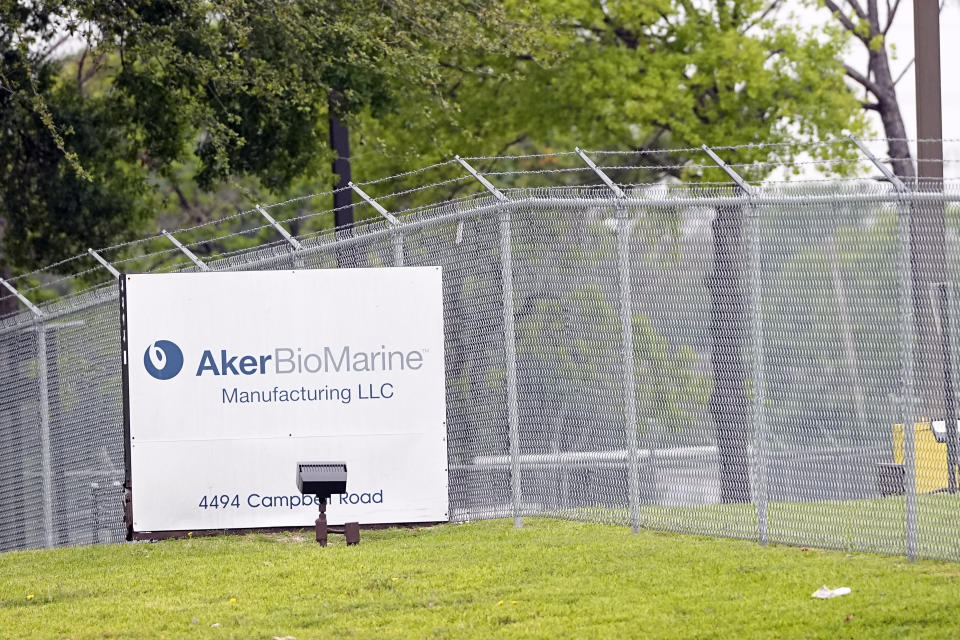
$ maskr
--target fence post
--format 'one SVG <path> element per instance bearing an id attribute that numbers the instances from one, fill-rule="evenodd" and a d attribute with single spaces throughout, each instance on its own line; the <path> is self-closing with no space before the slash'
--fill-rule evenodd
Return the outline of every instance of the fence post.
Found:
<path id="1" fill-rule="evenodd" d="M 398 227 L 392 235 L 393 250 L 394 256 L 394 265 L 400 267 L 404 266 L 405 262 L 404 247 L 404 235 L 402 230 Z"/>
<path id="2" fill-rule="evenodd" d="M 898 208 L 898 224 L 900 252 L 899 263 L 901 298 L 901 340 L 903 348 L 902 393 L 902 421 L 905 437 L 904 450 L 905 512 L 906 510 L 905 535 L 906 550 L 909 561 L 917 560 L 918 532 L 916 480 L 915 433 L 915 405 L 914 354 L 915 356 L 912 279 L 912 271 L 910 259 L 910 206 L 902 204 Z"/>
<path id="3" fill-rule="evenodd" d="M 636 388 L 636 376 L 631 287 L 631 265 L 629 216 L 623 202 L 626 198 L 625 192 L 604 173 L 578 146 L 575 151 L 580 157 L 617 196 L 616 215 L 616 231 L 618 251 L 618 268 L 620 305 L 622 382 L 624 397 L 624 408 L 626 431 L 628 495 L 631 531 L 637 533 L 641 527 L 639 479 L 639 445 Z"/>
<path id="4" fill-rule="evenodd" d="M 46 327 L 42 315 L 36 317 L 38 348 L 38 374 L 39 392 L 41 455 L 42 495 L 45 544 L 49 549 L 54 546 L 52 506 L 52 464 L 50 431 L 48 372 Z"/>
<path id="5" fill-rule="evenodd" d="M 377 211 L 381 216 L 385 218 L 392 228 L 391 236 L 393 245 L 394 261 L 395 266 L 404 266 L 404 243 L 403 234 L 400 220 L 372 198 L 353 182 L 348 182 L 348 186 Z"/>
<path id="6" fill-rule="evenodd" d="M 948 407 L 953 406 L 954 421 L 947 429 L 948 442 L 952 442 L 954 455 L 951 463 L 948 458 L 948 469 L 956 487 L 960 483 L 960 440 L 960 431 L 957 427 L 956 413 L 957 401 L 955 384 L 951 384 L 951 395 L 948 399 Z M 951 372 L 951 382 L 957 371 L 956 346 L 954 339 L 955 326 L 952 319 L 957 317 L 957 311 L 955 303 L 955 290 L 952 282 L 947 282 L 945 286 L 946 294 L 946 312 L 948 319 L 946 323 L 946 329 L 948 333 L 948 355 Z"/>
<path id="7" fill-rule="evenodd" d="M 40 418 L 40 451 L 41 495 L 44 543 L 48 549 L 54 546 L 52 506 L 52 461 L 51 454 L 47 352 L 46 337 L 46 329 L 43 312 L 5 280 L 0 278 L 0 283 L 22 302 L 33 314 L 36 328 L 37 340 L 38 378 L 38 399 Z"/>
<path id="8" fill-rule="evenodd" d="M 946 408 L 944 424 L 945 428 L 945 438 L 947 450 L 948 492 L 954 494 L 957 490 L 957 480 L 954 470 L 957 463 L 957 418 L 954 399 L 955 395 L 953 376 L 954 372 L 952 310 L 952 287 L 950 282 L 943 282 L 936 285 L 939 311 L 938 324 L 941 340 L 941 347 L 944 359 Z"/>
<path id="9" fill-rule="evenodd" d="M 901 375 L 901 422 L 904 432 L 905 543 L 908 560 L 913 561 L 917 560 L 918 534 L 916 480 L 915 435 L 916 404 L 914 371 L 915 363 L 913 291 L 913 277 L 911 259 L 911 242 L 910 229 L 911 203 L 907 202 L 910 192 L 904 183 L 875 157 L 859 140 L 851 136 L 850 139 L 894 187 L 899 196 L 897 209 L 898 215 L 898 271 L 900 278 L 900 334 L 903 361 Z"/>
<path id="10" fill-rule="evenodd" d="M 754 190 L 739 174 L 730 167 L 707 145 L 702 145 L 702 150 L 728 175 L 748 201 L 747 208 L 747 263 L 749 287 L 751 338 L 751 365 L 753 385 L 752 421 L 757 444 L 757 494 L 756 498 L 757 520 L 757 536 L 759 544 L 765 545 L 769 542 L 768 515 L 769 492 L 768 455 L 769 436 L 765 411 L 765 373 L 762 314 L 762 278 L 760 260 L 760 221 L 753 203 Z"/>
<path id="11" fill-rule="evenodd" d="M 519 438 L 515 323 L 510 202 L 506 196 L 462 158 L 455 156 L 457 162 L 485 187 L 502 204 L 499 215 L 500 235 L 501 275 L 503 298 L 503 311 L 507 388 L 509 443 L 509 453 L 511 464 L 511 498 L 514 527 L 521 528 L 523 524 L 521 510 L 521 474 Z"/>

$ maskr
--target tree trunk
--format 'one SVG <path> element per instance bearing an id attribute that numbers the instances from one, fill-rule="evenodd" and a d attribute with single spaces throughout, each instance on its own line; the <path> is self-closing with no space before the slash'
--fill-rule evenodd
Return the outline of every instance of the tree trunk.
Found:
<path id="1" fill-rule="evenodd" d="M 745 347 L 749 339 L 749 327 L 746 312 L 749 307 L 746 293 L 743 244 L 743 206 L 718 206 L 716 217 L 712 224 L 714 244 L 714 271 L 707 276 L 705 283 L 711 297 L 711 335 L 713 343 L 712 358 L 714 373 L 714 385 L 709 402 L 709 410 L 715 421 L 719 462 L 720 500 L 724 503 L 750 503 L 749 469 L 747 445 L 750 427 L 750 405 L 748 400 L 746 367 L 744 359 Z"/>
<path id="2" fill-rule="evenodd" d="M 6 287 L 0 286 L 0 318 L 13 314 L 21 309 L 21 304 L 17 299 Z M 0 267 L 0 278 L 6 281 L 13 275 L 9 267 Z"/>

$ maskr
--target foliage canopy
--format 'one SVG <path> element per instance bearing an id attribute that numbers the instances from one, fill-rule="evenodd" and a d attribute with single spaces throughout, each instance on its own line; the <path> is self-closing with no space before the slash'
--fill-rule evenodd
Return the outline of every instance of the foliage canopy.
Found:
<path id="1" fill-rule="evenodd" d="M 625 0 L 449 1 L 242 0 L 113 2 L 88 0 L 35 3 L 0 1 L 0 168 L 2 174 L 0 262 L 23 271 L 135 233 L 160 210 L 187 216 L 184 191 L 223 192 L 248 184 L 280 194 L 301 182 L 328 184 L 327 113 L 331 107 L 353 127 L 356 172 L 374 178 L 454 155 L 486 155 L 513 149 L 598 148 L 641 149 L 776 142 L 827 137 L 864 127 L 858 103 L 844 83 L 839 29 L 822 34 L 804 33 L 779 14 L 779 3 L 756 0 L 629 2 Z M 650 177 L 666 173 L 696 179 L 701 172 L 683 169 L 690 157 L 681 154 L 651 162 Z M 771 148 L 747 147 L 728 160 L 750 162 L 771 159 Z M 180 199 L 164 200 L 174 187 Z"/>

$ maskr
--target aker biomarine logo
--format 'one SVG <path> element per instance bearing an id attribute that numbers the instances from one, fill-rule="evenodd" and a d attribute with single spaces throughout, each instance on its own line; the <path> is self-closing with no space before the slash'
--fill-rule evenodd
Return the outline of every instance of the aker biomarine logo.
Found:
<path id="1" fill-rule="evenodd" d="M 145 351 L 143 360 L 146 371 L 153 377 L 160 380 L 167 380 L 176 376 L 182 369 L 184 362 L 184 356 L 178 345 L 168 340 L 159 340 L 148 346 Z"/>

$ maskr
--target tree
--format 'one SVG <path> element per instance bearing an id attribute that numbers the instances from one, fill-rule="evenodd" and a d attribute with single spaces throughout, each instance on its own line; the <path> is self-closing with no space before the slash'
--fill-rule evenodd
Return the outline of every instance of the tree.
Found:
<path id="1" fill-rule="evenodd" d="M 7 273 L 51 262 L 135 233 L 157 204 L 155 182 L 169 178 L 184 164 L 195 166 L 194 182 L 206 191 L 228 180 L 254 176 L 268 189 L 283 189 L 299 176 L 326 176 L 327 97 L 336 88 L 341 116 L 348 117 L 367 107 L 374 115 L 398 97 L 397 90 L 407 85 L 431 87 L 437 74 L 436 47 L 502 47 L 487 32 L 506 33 L 500 10 L 483 2 L 452 2 L 305 0 L 300 2 L 233 0 L 171 0 L 118 3 L 105 0 L 64 0 L 50 3 L 6 2 L 0 4 L 0 153 L 0 229 L 3 233 L 0 262 Z M 69 42 L 80 44 L 80 52 L 67 61 L 59 52 Z"/>
<path id="2" fill-rule="evenodd" d="M 831 12 L 834 19 L 867 53 L 867 69 L 863 71 L 849 64 L 845 65 L 845 73 L 864 92 L 863 109 L 878 113 L 887 140 L 888 154 L 894 174 L 911 189 L 917 183 L 917 170 L 909 148 L 907 135 L 895 88 L 909 65 L 896 78 L 891 67 L 887 36 L 897 16 L 901 1 L 881 3 L 876 0 L 848 0 L 843 7 L 834 0 L 822 0 L 822 4 Z M 919 415 L 937 419 L 945 414 L 944 360 L 937 328 L 939 321 L 934 316 L 937 312 L 931 305 L 931 287 L 946 280 L 943 208 L 929 206 L 911 211 L 910 225 L 912 282 L 916 337 L 916 378 L 919 384 Z M 936 185 L 919 183 L 927 188 Z"/>
<path id="3" fill-rule="evenodd" d="M 895 78 L 891 66 L 886 37 L 895 20 L 900 4 L 899 0 L 882 8 L 877 0 L 849 0 L 843 9 L 833 0 L 822 0 L 822 4 L 830 11 L 836 21 L 854 41 L 862 45 L 867 55 L 867 67 L 864 72 L 849 64 L 844 65 L 846 75 L 863 90 L 865 97 L 861 103 L 863 109 L 876 112 L 880 117 L 888 147 L 888 154 L 895 174 L 908 183 L 912 183 L 916 173 L 903 120 L 897 99 L 896 86 L 903 74 Z"/>

